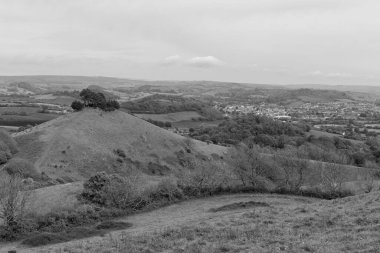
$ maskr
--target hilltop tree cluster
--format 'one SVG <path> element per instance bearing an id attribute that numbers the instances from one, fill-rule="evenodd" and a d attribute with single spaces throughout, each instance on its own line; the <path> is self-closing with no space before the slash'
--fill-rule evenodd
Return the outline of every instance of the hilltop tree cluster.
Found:
<path id="1" fill-rule="evenodd" d="M 104 111 L 113 111 L 120 108 L 120 107 L 119 103 L 115 100 L 109 99 L 107 100 L 104 94 L 100 92 L 96 92 L 89 89 L 84 89 L 80 92 L 79 96 L 81 97 L 82 101 L 75 100 L 71 105 L 71 106 L 75 111 L 79 111 L 83 109 L 85 107 L 98 108 Z"/>

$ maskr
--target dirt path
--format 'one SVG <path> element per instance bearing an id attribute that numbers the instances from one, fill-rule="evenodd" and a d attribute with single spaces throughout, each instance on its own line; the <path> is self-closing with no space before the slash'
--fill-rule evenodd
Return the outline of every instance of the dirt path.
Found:
<path id="1" fill-rule="evenodd" d="M 239 209 L 231 211 L 214 213 L 209 211 L 211 209 L 238 202 L 251 201 L 264 202 L 276 208 L 293 208 L 302 204 L 307 204 L 319 201 L 314 199 L 300 197 L 281 195 L 259 194 L 240 194 L 238 195 L 226 195 L 201 199 L 187 201 L 162 208 L 149 212 L 137 214 L 120 219 L 118 220 L 129 222 L 133 224 L 132 228 L 122 231 L 115 231 L 104 237 L 95 237 L 59 244 L 36 248 L 26 248 L 16 244 L 3 245 L 4 247 L 0 249 L 0 252 L 6 252 L 12 249 L 17 250 L 17 252 L 65 252 L 64 248 L 76 248 L 75 245 L 81 244 L 83 249 L 83 244 L 97 244 L 101 245 L 112 237 L 117 237 L 124 233 L 135 235 L 144 234 L 164 229 L 168 227 L 173 227 L 184 226 L 188 224 L 200 223 L 214 219 L 223 219 L 223 215 L 229 215 L 233 212 L 239 212 L 246 211 L 246 209 Z"/>

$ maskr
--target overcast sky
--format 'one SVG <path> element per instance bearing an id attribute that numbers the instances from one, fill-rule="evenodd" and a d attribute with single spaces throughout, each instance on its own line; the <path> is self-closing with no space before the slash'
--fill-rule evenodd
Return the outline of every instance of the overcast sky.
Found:
<path id="1" fill-rule="evenodd" d="M 0 0 L 0 75 L 34 75 L 43 74 L 109 76 L 144 79 L 213 80 L 260 83 L 292 84 L 299 83 L 355 84 L 380 85 L 380 0 L 374 0 L 148 0 Z"/>

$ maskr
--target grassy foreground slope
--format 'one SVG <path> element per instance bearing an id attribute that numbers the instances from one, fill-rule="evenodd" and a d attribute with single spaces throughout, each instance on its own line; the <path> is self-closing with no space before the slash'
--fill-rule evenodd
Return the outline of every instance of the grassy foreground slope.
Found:
<path id="1" fill-rule="evenodd" d="M 180 168 L 177 154 L 182 150 L 183 153 L 190 144 L 185 138 L 155 126 L 143 120 L 121 111 L 107 112 L 92 109 L 88 109 L 83 111 L 65 115 L 40 125 L 24 132 L 19 133 L 14 136 L 19 144 L 20 152 L 16 155 L 34 163 L 39 172 L 45 172 L 50 178 L 69 178 L 73 181 L 83 180 L 99 171 L 104 171 L 111 173 L 131 174 L 131 170 L 139 170 L 151 175 L 164 175 L 169 172 Z M 191 141 L 190 154 L 194 158 L 204 162 L 213 162 L 211 156 L 212 152 L 222 156 L 226 148 L 197 141 Z M 125 155 L 115 152 L 118 148 L 125 153 Z"/>
<path id="2" fill-rule="evenodd" d="M 379 192 L 372 193 L 335 200 L 320 200 L 309 198 L 281 195 L 259 194 L 252 194 L 228 195 L 189 201 L 159 209 L 151 212 L 138 214 L 124 219 L 124 221 L 131 222 L 133 227 L 124 231 L 114 232 L 104 237 L 98 237 L 61 244 L 38 248 L 19 248 L 21 252 L 181 252 L 185 253 L 202 252 L 206 253 L 229 252 L 380 252 L 380 199 Z"/>

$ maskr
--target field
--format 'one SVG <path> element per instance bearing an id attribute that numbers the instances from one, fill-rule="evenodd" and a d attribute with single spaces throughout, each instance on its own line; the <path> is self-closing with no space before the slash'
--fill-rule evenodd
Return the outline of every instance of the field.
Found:
<path id="1" fill-rule="evenodd" d="M 70 106 L 71 104 L 75 99 L 75 98 L 67 96 L 55 96 L 51 94 L 48 94 L 44 95 L 37 95 L 33 97 L 36 101 L 44 103 L 52 103 L 60 105 Z"/>
<path id="2" fill-rule="evenodd" d="M 25 126 L 29 124 L 32 125 L 40 124 L 55 118 L 61 115 L 56 114 L 48 113 L 40 113 L 41 108 L 37 107 L 0 107 L 0 126 Z"/>
<path id="3" fill-rule="evenodd" d="M 27 248 L 14 244 L 5 245 L 4 250 L 15 249 L 19 252 L 182 252 L 186 253 L 201 252 L 207 253 L 220 252 L 380 252 L 380 198 L 378 192 L 329 201 L 310 198 L 270 194 L 250 194 L 228 195 L 188 201 L 145 213 L 138 214 L 119 220 L 132 223 L 132 227 L 123 231 L 116 231 L 102 237 L 97 236 L 92 238 L 38 248 Z"/>
<path id="4" fill-rule="evenodd" d="M 192 111 L 185 111 L 183 112 L 179 112 L 163 114 L 135 114 L 137 117 L 145 119 L 149 119 L 157 121 L 168 122 L 173 122 L 186 121 L 194 119 L 203 118 L 198 112 Z"/>
<path id="5" fill-rule="evenodd" d="M 224 120 L 205 121 L 195 121 L 189 120 L 191 121 L 181 121 L 172 123 L 172 124 L 174 127 L 183 128 L 191 128 L 208 127 L 214 127 L 219 125 Z"/>

